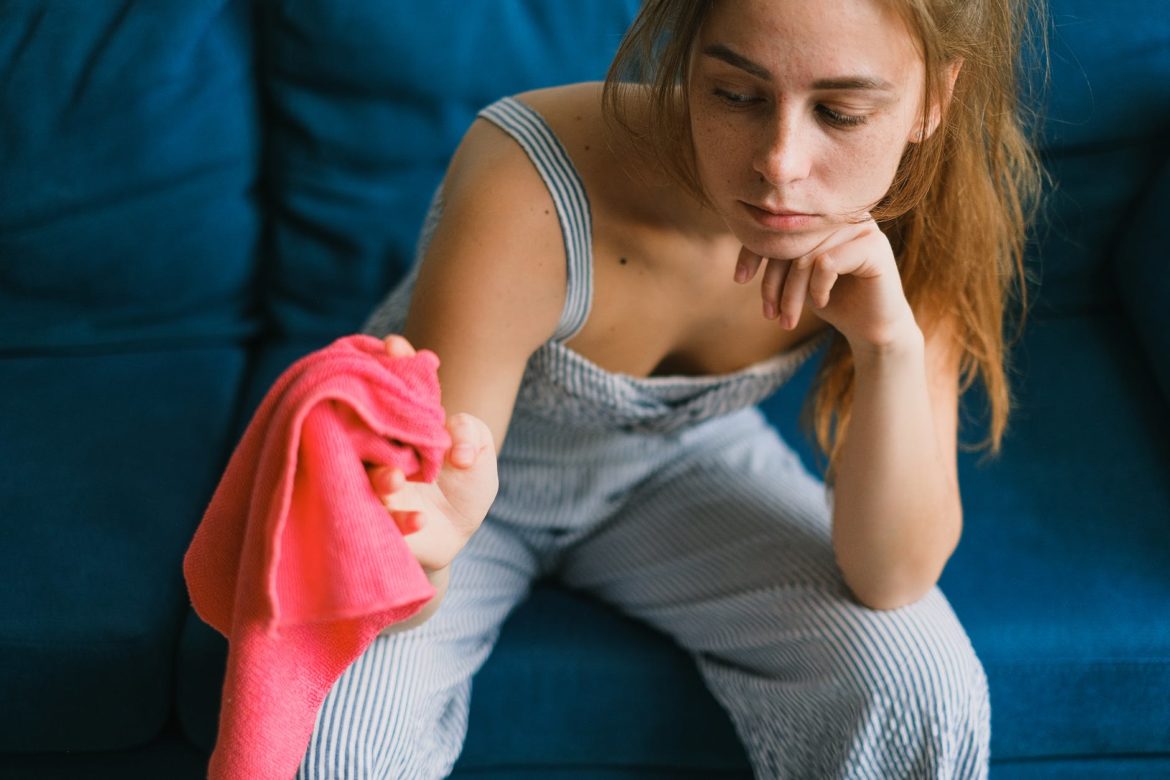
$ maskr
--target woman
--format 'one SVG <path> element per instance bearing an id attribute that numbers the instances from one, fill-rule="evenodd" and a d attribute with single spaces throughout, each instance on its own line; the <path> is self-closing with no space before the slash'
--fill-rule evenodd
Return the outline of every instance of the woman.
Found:
<path id="1" fill-rule="evenodd" d="M 388 630 L 342 677 L 322 708 L 301 777 L 436 778 L 451 771 L 465 732 L 471 676 L 487 657 L 502 622 L 536 578 L 550 573 L 665 632 L 692 653 L 710 689 L 730 714 L 758 777 L 981 777 L 988 771 L 989 711 L 984 670 L 936 583 L 960 536 L 961 508 L 956 469 L 957 397 L 978 375 L 990 392 L 993 448 L 998 447 L 1008 411 L 1001 333 L 1005 300 L 1020 277 L 1025 207 L 1036 188 L 1037 171 L 1016 119 L 1014 65 L 1024 14 L 1016 0 L 648 0 L 622 45 L 606 83 L 571 85 L 507 98 L 482 111 L 454 156 L 423 233 L 416 270 L 383 304 L 368 325 L 396 355 L 427 347 L 440 355 L 443 399 L 455 445 L 435 485 L 406 483 L 401 473 L 376 471 L 370 477 L 440 594 L 420 615 Z M 827 342 L 813 407 L 817 439 L 829 456 L 826 491 L 753 407 Z"/>

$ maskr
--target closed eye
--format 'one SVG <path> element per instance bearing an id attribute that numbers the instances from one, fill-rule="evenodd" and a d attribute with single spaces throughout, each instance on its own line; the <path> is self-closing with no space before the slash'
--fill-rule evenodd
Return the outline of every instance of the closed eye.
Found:
<path id="1" fill-rule="evenodd" d="M 729 105 L 737 107 L 742 107 L 751 105 L 759 101 L 761 98 L 734 92 L 720 88 L 715 88 L 712 93 Z"/>
<path id="2" fill-rule="evenodd" d="M 867 121 L 867 116 L 863 115 L 849 114 L 836 111 L 822 104 L 817 104 L 816 110 L 826 122 L 834 126 L 844 128 L 856 127 L 863 124 Z"/>

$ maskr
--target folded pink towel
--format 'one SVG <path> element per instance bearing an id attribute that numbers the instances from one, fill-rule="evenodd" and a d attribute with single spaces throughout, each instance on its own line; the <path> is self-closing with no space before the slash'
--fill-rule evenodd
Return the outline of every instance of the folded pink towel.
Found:
<path id="1" fill-rule="evenodd" d="M 200 617 L 228 638 L 229 647 L 217 741 L 208 770 L 211 780 L 287 780 L 294 775 L 307 748 L 317 712 L 332 685 L 384 627 L 415 615 L 436 593 L 382 503 L 371 489 L 364 464 L 397 465 L 413 480 L 434 481 L 450 443 L 439 398 L 438 357 L 426 350 L 409 357 L 390 358 L 380 339 L 351 335 L 301 359 L 282 374 L 264 399 L 235 450 L 183 561 L 191 601 Z"/>

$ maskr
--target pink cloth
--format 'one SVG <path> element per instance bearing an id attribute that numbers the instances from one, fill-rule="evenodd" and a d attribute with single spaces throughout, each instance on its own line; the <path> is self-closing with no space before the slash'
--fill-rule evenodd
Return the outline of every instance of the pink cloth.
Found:
<path id="1" fill-rule="evenodd" d="M 208 771 L 211 780 L 292 778 L 306 750 L 319 706 L 336 680 L 386 626 L 415 615 L 436 593 L 369 483 L 364 464 L 396 464 L 413 480 L 434 481 L 450 443 L 439 398 L 436 355 L 424 350 L 411 357 L 389 358 L 380 339 L 351 335 L 301 359 L 280 376 L 259 407 L 232 456 L 185 557 L 184 572 L 192 603 L 198 615 L 230 640 L 217 740 Z"/>

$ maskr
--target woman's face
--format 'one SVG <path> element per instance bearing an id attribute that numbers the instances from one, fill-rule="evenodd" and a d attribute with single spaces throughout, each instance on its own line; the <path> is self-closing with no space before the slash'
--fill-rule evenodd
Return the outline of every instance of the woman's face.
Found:
<path id="1" fill-rule="evenodd" d="M 918 137 L 924 68 L 910 33 L 900 17 L 875 0 L 721 0 L 714 3 L 692 55 L 689 89 L 692 134 L 699 177 L 715 209 L 742 244 L 763 257 L 794 258 L 806 253 L 846 220 L 859 218 L 887 193 L 907 144 Z"/>

